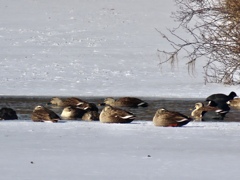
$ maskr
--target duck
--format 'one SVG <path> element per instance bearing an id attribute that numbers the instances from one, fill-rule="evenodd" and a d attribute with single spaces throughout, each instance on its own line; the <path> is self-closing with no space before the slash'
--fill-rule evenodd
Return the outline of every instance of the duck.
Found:
<path id="1" fill-rule="evenodd" d="M 76 97 L 71 97 L 64 100 L 60 99 L 62 98 L 57 97 L 53 97 L 50 101 L 50 102 L 46 104 L 50 105 L 54 105 L 60 107 L 73 106 L 77 106 L 77 104 L 84 102 L 86 102 Z"/>
<path id="2" fill-rule="evenodd" d="M 96 111 L 87 111 L 87 113 L 86 111 L 82 117 L 82 120 L 89 121 L 99 121 L 99 113 Z"/>
<path id="3" fill-rule="evenodd" d="M 88 111 L 94 111 L 98 112 L 99 110 L 96 104 L 87 102 L 81 102 L 77 104 L 76 107 L 80 109 L 82 109 Z"/>
<path id="4" fill-rule="evenodd" d="M 32 121 L 37 122 L 57 122 L 62 119 L 53 111 L 43 106 L 39 105 L 35 107 L 31 115 L 31 117 Z"/>
<path id="5" fill-rule="evenodd" d="M 102 110 L 99 117 L 100 122 L 105 123 L 130 123 L 137 117 L 132 113 L 127 111 L 119 108 L 113 107 L 109 105 L 106 105 Z"/>
<path id="6" fill-rule="evenodd" d="M 85 110 L 77 108 L 77 107 L 72 106 L 68 106 L 64 108 L 63 109 L 61 115 L 62 118 L 66 120 L 72 120 L 82 118 L 82 117 L 86 112 Z"/>
<path id="7" fill-rule="evenodd" d="M 147 107 L 148 105 L 148 103 L 138 98 L 132 97 L 122 97 L 118 99 L 117 100 L 111 97 L 106 97 L 108 98 L 105 98 L 103 103 L 99 104 L 103 106 L 105 105 L 109 105 L 115 107 Z"/>
<path id="8" fill-rule="evenodd" d="M 231 107 L 240 107 L 240 98 L 234 98 L 234 99 L 227 101 L 227 104 Z"/>
<path id="9" fill-rule="evenodd" d="M 210 106 L 204 106 L 204 104 L 200 102 L 196 102 L 198 103 L 195 103 L 195 108 L 191 113 L 191 115 L 194 119 L 198 121 L 198 120 L 215 119 L 223 120 L 223 119 L 228 111 L 225 111 L 216 107 Z"/>
<path id="10" fill-rule="evenodd" d="M 230 100 L 234 99 L 237 95 L 234 91 L 233 91 L 228 94 L 230 95 L 222 94 L 223 93 L 213 94 L 211 95 L 206 98 L 206 101 L 213 101 L 217 103 L 220 102 L 225 102 L 225 103 Z"/>
<path id="11" fill-rule="evenodd" d="M 0 120 L 17 120 L 18 118 L 16 111 L 14 109 L 6 107 L 4 107 L 0 109 Z"/>
<path id="12" fill-rule="evenodd" d="M 170 127 L 180 127 L 187 124 L 194 119 L 192 119 L 192 118 L 175 111 L 170 111 L 164 108 L 162 108 L 157 110 L 153 118 L 153 123 L 155 126 Z"/>
<path id="13" fill-rule="evenodd" d="M 99 114 L 98 112 L 99 110 L 96 104 L 92 103 L 84 102 L 80 102 L 82 103 L 77 104 L 77 108 L 82 109 L 86 111 L 82 117 L 82 120 L 89 121 L 98 121 L 99 119 Z"/>

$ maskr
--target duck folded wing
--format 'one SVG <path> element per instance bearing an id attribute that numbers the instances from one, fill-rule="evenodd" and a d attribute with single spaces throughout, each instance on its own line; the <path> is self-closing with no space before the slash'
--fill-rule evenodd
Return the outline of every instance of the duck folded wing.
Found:
<path id="1" fill-rule="evenodd" d="M 60 121 L 60 117 L 54 112 L 42 106 L 36 106 L 33 111 L 31 117 L 31 119 L 35 122 L 43 122 L 45 121 L 58 122 L 59 119 Z"/>
<path id="2" fill-rule="evenodd" d="M 130 97 L 124 97 L 120 98 L 116 101 L 121 102 L 122 105 L 124 106 L 137 107 L 141 107 L 139 106 L 143 107 L 147 107 L 148 105 L 148 103 L 147 103 L 142 100 L 138 98 Z"/>

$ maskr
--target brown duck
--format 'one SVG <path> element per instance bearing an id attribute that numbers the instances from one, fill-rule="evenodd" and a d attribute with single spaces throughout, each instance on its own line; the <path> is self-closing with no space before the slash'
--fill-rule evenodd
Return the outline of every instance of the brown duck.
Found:
<path id="1" fill-rule="evenodd" d="M 82 102 L 78 103 L 76 107 L 80 109 L 82 109 L 88 111 L 94 111 L 98 112 L 98 108 L 96 104 L 92 103 L 85 102 Z"/>
<path id="2" fill-rule="evenodd" d="M 60 99 L 62 98 L 57 97 L 53 97 L 48 104 L 49 105 L 55 105 L 60 107 L 73 106 L 77 106 L 77 104 L 84 102 L 86 102 L 80 99 L 75 97 L 71 97 L 64 100 Z"/>
<path id="3" fill-rule="evenodd" d="M 172 127 L 179 127 L 188 124 L 188 123 L 193 120 L 189 117 L 182 114 L 178 112 L 173 111 L 169 111 L 163 108 L 162 109 L 158 109 L 155 114 L 153 118 L 153 122 L 155 126 Z"/>
<path id="4" fill-rule="evenodd" d="M 109 97 L 104 100 L 104 102 L 100 105 L 109 105 L 115 107 L 115 106 L 120 107 L 147 107 L 148 105 L 149 104 L 140 99 L 133 97 L 123 97 L 116 100 L 114 98 L 110 97 Z"/>
<path id="5" fill-rule="evenodd" d="M 239 109 L 240 105 L 240 98 L 235 98 L 233 99 L 228 101 L 227 104 L 232 107 L 238 107 Z"/>
<path id="6" fill-rule="evenodd" d="M 99 117 L 100 121 L 100 122 L 105 123 L 128 123 L 132 122 L 135 118 L 135 117 L 136 116 L 131 113 L 122 109 L 121 109 L 107 105 L 108 106 L 105 106 L 101 112 Z"/>
<path id="7" fill-rule="evenodd" d="M 54 112 L 43 106 L 36 106 L 33 111 L 31 117 L 31 119 L 35 122 L 43 122 L 47 121 L 54 122 L 59 122 L 57 121 L 62 119 Z"/>
<path id="8" fill-rule="evenodd" d="M 89 121 L 98 121 L 99 119 L 99 115 L 98 110 L 99 110 L 96 104 L 92 103 L 84 102 L 80 102 L 82 103 L 77 104 L 77 108 L 82 109 L 86 111 L 82 117 L 82 120 Z"/>
<path id="9" fill-rule="evenodd" d="M 223 110 L 217 107 L 209 106 L 204 106 L 204 104 L 200 102 L 196 103 L 195 104 L 195 109 L 191 112 L 191 116 L 197 120 L 202 120 L 203 117 L 205 113 L 210 112 L 211 112 L 212 118 L 215 119 L 217 117 L 221 119 L 223 119 L 225 115 L 227 112 L 228 111 L 223 111 Z M 216 114 L 215 115 L 215 116 L 212 115 Z"/>
<path id="10" fill-rule="evenodd" d="M 86 112 L 85 110 L 77 108 L 73 106 L 68 106 L 66 107 L 62 110 L 61 117 L 64 119 L 72 120 L 82 118 L 82 117 Z"/>
<path id="11" fill-rule="evenodd" d="M 85 113 L 84 114 L 82 117 L 82 120 L 89 121 L 98 121 L 99 119 L 99 113 L 96 111 L 88 111 Z"/>

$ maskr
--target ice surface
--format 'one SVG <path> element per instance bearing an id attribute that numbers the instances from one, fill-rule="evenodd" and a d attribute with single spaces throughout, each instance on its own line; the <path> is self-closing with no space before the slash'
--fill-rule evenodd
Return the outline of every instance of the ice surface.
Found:
<path id="1" fill-rule="evenodd" d="M 1 150 L 1 176 L 5 179 L 104 179 L 212 179 L 239 179 L 239 137 L 240 123 L 202 123 L 193 122 L 182 128 L 167 128 L 155 127 L 152 122 L 136 121 L 130 124 L 103 124 L 99 122 L 79 122 L 51 123 L 34 123 L 29 121 L 13 122 L 4 121 L 0 123 L 1 131 L 0 139 L 2 143 Z"/>

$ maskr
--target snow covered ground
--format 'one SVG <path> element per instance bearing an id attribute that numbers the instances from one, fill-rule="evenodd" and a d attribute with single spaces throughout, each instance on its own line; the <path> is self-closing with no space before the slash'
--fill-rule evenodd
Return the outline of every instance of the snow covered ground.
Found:
<path id="1" fill-rule="evenodd" d="M 202 63 L 197 63 L 195 76 L 189 76 L 185 64 L 180 62 L 172 72 L 170 66 L 158 67 L 160 61 L 157 55 L 157 49 L 169 48 L 167 42 L 163 40 L 155 29 L 165 31 L 167 27 L 175 27 L 175 23 L 170 17 L 171 11 L 175 10 L 173 1 L 165 0 L 130 0 L 126 1 L 108 0 L 50 0 L 19 0 L 17 1 L 1 1 L 0 12 L 0 64 L 1 70 L 0 85 L 0 95 L 67 96 L 139 96 L 174 98 L 203 98 L 213 93 L 220 92 L 228 94 L 231 90 L 239 92 L 239 87 L 227 87 L 222 85 L 212 84 L 204 85 L 202 74 Z M 152 122 L 136 121 L 130 124 L 103 124 L 95 122 L 34 123 L 27 120 L 17 122 L 11 121 L 0 121 L 0 152 L 1 178 L 5 180 L 41 180 L 49 179 L 54 180 L 77 179 L 185 179 L 239 179 L 239 155 L 240 123 L 214 123 L 192 122 L 181 128 L 166 128 L 154 127 Z"/>
<path id="2" fill-rule="evenodd" d="M 175 10 L 173 1 L 163 0 L 140 1 L 136 0 L 123 1 L 111 0 L 103 0 L 99 1 L 93 0 L 48 1 L 20 0 L 18 1 L 2 1 L 0 21 L 0 58 L 1 76 L 0 80 L 1 86 L 0 95 L 61 95 L 70 96 L 74 95 L 81 96 L 104 96 L 109 95 L 114 96 L 128 96 L 193 97 L 204 97 L 212 93 L 219 92 L 228 93 L 232 90 L 238 90 L 238 87 L 224 87 L 220 85 L 212 84 L 204 85 L 201 62 L 197 64 L 195 76 L 189 76 L 186 65 L 180 62 L 173 72 L 168 66 L 159 67 L 160 60 L 157 53 L 157 49 L 166 49 L 171 46 L 160 36 L 156 29 L 166 32 L 166 28 L 176 27 L 176 23 L 170 18 L 171 12 Z"/>
<path id="3" fill-rule="evenodd" d="M 184 180 L 189 179 L 195 179 L 199 180 L 206 179 L 239 179 L 239 164 L 240 158 L 239 153 L 240 123 L 200 123 L 194 122 L 182 128 L 166 128 L 156 127 L 150 122 L 139 121 L 129 124 L 102 124 L 99 122 L 74 122 L 58 123 L 54 124 L 50 123 L 35 123 L 26 121 L 18 122 L 9 122 L 5 121 L 0 123 L 1 131 L 0 135 L 1 147 L 0 161 L 1 169 L 1 178 L 8 180 L 30 180 L 35 179 L 39 180 L 48 179 L 54 180 L 79 179 L 180 179 Z"/>

